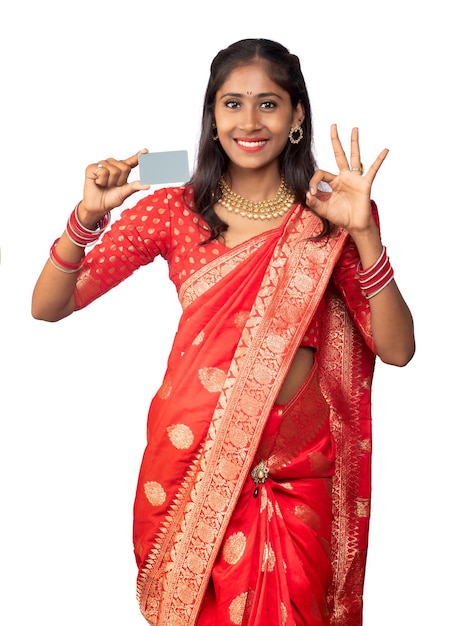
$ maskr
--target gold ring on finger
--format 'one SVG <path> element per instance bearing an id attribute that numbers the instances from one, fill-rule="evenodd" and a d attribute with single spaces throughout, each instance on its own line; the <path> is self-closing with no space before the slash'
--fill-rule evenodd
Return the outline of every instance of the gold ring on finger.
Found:
<path id="1" fill-rule="evenodd" d="M 357 167 L 351 168 L 351 171 L 358 172 L 360 172 L 363 176 L 364 170 L 363 164 L 360 164 L 360 167 Z"/>

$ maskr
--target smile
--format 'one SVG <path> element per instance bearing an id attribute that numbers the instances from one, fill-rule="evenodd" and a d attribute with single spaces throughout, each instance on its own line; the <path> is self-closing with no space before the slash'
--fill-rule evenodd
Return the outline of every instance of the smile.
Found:
<path id="1" fill-rule="evenodd" d="M 253 151 L 261 149 L 261 148 L 267 144 L 267 140 L 253 140 L 237 139 L 236 141 L 239 147 L 244 148 L 242 149 Z"/>

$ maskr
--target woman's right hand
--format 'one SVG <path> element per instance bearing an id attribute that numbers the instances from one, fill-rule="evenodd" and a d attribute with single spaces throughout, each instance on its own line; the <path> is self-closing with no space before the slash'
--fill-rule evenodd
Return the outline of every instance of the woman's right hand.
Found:
<path id="1" fill-rule="evenodd" d="M 117 160 L 113 158 L 109 158 L 90 165 L 86 168 L 83 198 L 78 207 L 78 218 L 85 227 L 92 229 L 108 212 L 122 204 L 129 196 L 138 191 L 149 189 L 149 185 L 144 185 L 139 181 L 127 182 L 132 169 L 138 166 L 138 154 L 148 152 L 143 150 L 124 160 Z"/>

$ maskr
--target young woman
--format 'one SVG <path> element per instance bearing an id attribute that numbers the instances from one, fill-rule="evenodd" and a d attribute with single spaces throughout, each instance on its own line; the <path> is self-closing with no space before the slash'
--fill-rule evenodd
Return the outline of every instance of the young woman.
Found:
<path id="1" fill-rule="evenodd" d="M 87 166 L 83 198 L 69 218 L 65 232 L 53 245 L 33 294 L 33 316 L 54 322 L 84 307 L 161 254 L 167 261 L 183 310 L 164 380 L 152 401 L 148 418 L 148 439 L 140 471 L 134 514 L 134 542 L 138 568 L 138 597 L 142 613 L 151 625 L 356 625 L 362 622 L 362 593 L 367 543 L 370 494 L 370 391 L 375 358 L 402 367 L 414 356 L 413 320 L 394 280 L 387 253 L 380 239 L 377 209 L 370 196 L 372 183 L 386 155 L 385 149 L 364 175 L 356 128 L 352 132 L 349 159 L 345 154 L 334 125 L 330 133 L 339 174 L 318 170 L 313 156 L 311 109 L 298 58 L 276 42 L 253 38 L 233 44 L 214 58 L 207 88 L 196 169 L 188 185 L 156 191 L 125 211 L 86 256 L 84 246 L 95 241 L 108 225 L 109 213 L 135 192 L 148 187 L 127 179 L 138 162 L 138 154 L 124 160 L 106 159 Z"/>

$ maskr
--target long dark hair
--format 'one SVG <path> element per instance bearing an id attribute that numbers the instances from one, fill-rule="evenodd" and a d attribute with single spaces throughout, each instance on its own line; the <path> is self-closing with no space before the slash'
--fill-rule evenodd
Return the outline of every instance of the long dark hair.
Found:
<path id="1" fill-rule="evenodd" d="M 243 39 L 220 51 L 212 61 L 209 79 L 204 100 L 200 138 L 195 170 L 189 184 L 193 185 L 193 209 L 204 218 L 210 229 L 210 235 L 207 241 L 211 241 L 227 230 L 227 225 L 219 218 L 214 210 L 214 204 L 220 199 L 221 193 L 218 181 L 227 170 L 229 161 L 219 142 L 213 139 L 214 133 L 213 129 L 216 94 L 231 72 L 241 65 L 245 65 L 256 59 L 265 61 L 270 78 L 290 95 L 293 110 L 299 102 L 303 105 L 304 117 L 302 124 L 303 138 L 297 145 L 288 141 L 279 158 L 280 173 L 297 200 L 305 206 L 309 182 L 317 167 L 313 151 L 312 117 L 309 97 L 298 57 L 281 44 L 267 39 Z M 328 234 L 330 226 L 326 220 L 322 220 L 323 224 L 322 236 Z"/>

